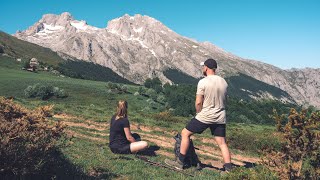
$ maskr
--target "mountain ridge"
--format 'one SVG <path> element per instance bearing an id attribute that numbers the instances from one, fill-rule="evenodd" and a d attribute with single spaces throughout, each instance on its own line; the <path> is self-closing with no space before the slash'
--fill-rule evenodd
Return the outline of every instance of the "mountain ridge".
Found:
<path id="1" fill-rule="evenodd" d="M 298 103 L 320 107 L 320 100 L 316 97 L 320 97 L 320 78 L 320 69 L 313 69 L 297 71 L 293 70 L 285 70 L 262 62 L 251 60 L 241 58 L 218 47 L 211 43 L 205 42 L 196 42 L 180 35 L 170 29 L 157 20 L 148 16 L 137 15 L 133 16 L 125 15 L 116 19 L 109 21 L 106 28 L 98 28 L 88 25 L 83 21 L 74 20 L 70 13 L 63 13 L 60 15 L 44 15 L 42 19 L 26 30 L 16 33 L 15 36 L 19 38 L 51 49 L 58 52 L 61 52 L 82 60 L 89 61 L 108 67 L 123 77 L 133 82 L 141 84 L 147 78 L 158 77 L 164 82 L 171 82 L 163 73 L 167 68 L 176 69 L 196 78 L 202 77 L 199 62 L 211 57 L 217 60 L 219 65 L 218 71 L 219 75 L 226 77 L 234 75 L 244 74 L 266 83 L 277 87 L 289 93 Z"/>

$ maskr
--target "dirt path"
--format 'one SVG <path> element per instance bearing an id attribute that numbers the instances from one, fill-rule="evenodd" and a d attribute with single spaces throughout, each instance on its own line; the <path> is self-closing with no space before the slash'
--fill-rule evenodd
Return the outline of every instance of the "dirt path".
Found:
<path id="1" fill-rule="evenodd" d="M 75 130 L 68 129 L 67 132 L 75 137 L 80 138 L 86 139 L 102 143 L 107 143 L 109 134 L 108 135 L 109 123 L 101 123 L 83 119 L 65 114 L 60 114 L 58 115 L 54 115 L 54 117 L 64 122 L 67 126 L 75 128 L 81 128 L 81 132 L 86 130 L 86 134 L 84 134 Z M 168 132 L 161 128 L 155 128 L 142 125 L 135 124 L 131 124 L 131 129 L 134 131 L 139 131 L 138 133 L 141 135 L 142 139 L 151 142 L 164 149 L 157 150 L 156 153 L 170 158 L 174 158 L 173 150 L 169 153 L 167 149 L 173 149 L 174 145 L 175 141 L 172 137 L 177 133 L 175 132 Z M 195 144 L 199 139 L 202 143 L 211 144 L 213 145 L 194 145 L 200 150 L 196 150 L 197 154 L 200 155 L 200 160 L 205 164 L 213 166 L 216 169 L 222 168 L 223 164 L 220 150 L 215 144 L 214 139 L 204 138 L 199 138 L 195 137 L 194 139 Z M 240 166 L 244 166 L 249 163 L 257 163 L 261 160 L 259 158 L 251 157 L 246 156 L 232 153 L 232 163 Z M 162 132 L 166 135 L 163 136 L 152 134 L 152 132 Z"/>
<path id="2" fill-rule="evenodd" d="M 107 140 L 102 138 L 94 137 L 82 134 L 71 130 L 67 130 L 67 132 L 68 134 L 78 138 L 82 138 L 94 141 L 102 142 L 103 143 L 107 143 Z"/>

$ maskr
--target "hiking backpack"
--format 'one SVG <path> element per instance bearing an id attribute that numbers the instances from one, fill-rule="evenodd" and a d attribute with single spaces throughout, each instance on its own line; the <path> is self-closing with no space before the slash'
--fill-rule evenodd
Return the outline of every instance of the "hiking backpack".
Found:
<path id="1" fill-rule="evenodd" d="M 190 138 L 190 143 L 189 148 L 186 155 L 185 160 L 185 166 L 188 167 L 194 166 L 198 169 L 201 169 L 201 163 L 195 151 L 195 148 L 191 139 Z M 176 140 L 174 148 L 175 157 L 176 159 L 179 158 L 181 142 L 182 138 L 179 132 L 174 138 Z"/>

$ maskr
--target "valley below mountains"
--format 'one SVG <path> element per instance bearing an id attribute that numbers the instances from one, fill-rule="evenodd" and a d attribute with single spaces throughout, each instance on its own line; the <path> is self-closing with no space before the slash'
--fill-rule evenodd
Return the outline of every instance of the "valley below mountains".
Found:
<path id="1" fill-rule="evenodd" d="M 18 31 L 14 36 L 22 40 L 30 42 L 50 49 L 56 52 L 66 59 L 77 59 L 101 65 L 109 68 L 122 77 L 134 83 L 141 84 L 148 78 L 159 77 L 162 82 L 174 83 L 170 77 L 166 76 L 165 72 L 169 70 L 174 70 L 178 72 L 197 79 L 202 78 L 201 68 L 198 64 L 208 58 L 215 58 L 218 62 L 218 74 L 224 77 L 231 79 L 232 86 L 237 86 L 239 91 L 251 94 L 253 98 L 266 98 L 277 99 L 286 102 L 296 102 L 302 105 L 311 105 L 320 108 L 320 69 L 315 69 L 309 68 L 284 70 L 269 64 L 264 63 L 254 60 L 245 59 L 237 56 L 209 42 L 199 42 L 178 34 L 157 20 L 151 17 L 139 15 L 131 16 L 127 15 L 109 21 L 105 28 L 99 28 L 89 25 L 84 20 L 75 20 L 70 13 L 65 12 L 59 15 L 49 14 L 44 15 L 40 20 L 26 30 Z M 261 88 L 252 89 L 252 83 Z M 281 93 L 273 93 L 274 90 Z"/>

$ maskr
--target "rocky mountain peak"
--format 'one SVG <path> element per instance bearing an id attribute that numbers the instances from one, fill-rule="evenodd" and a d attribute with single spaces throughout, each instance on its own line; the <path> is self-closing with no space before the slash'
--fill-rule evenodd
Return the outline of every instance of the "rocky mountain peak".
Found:
<path id="1" fill-rule="evenodd" d="M 121 35 L 125 37 L 129 37 L 138 33 L 143 34 L 147 32 L 161 32 L 165 33 L 172 32 L 172 30 L 171 30 L 164 25 L 159 21 L 151 17 L 144 15 L 137 14 L 133 16 L 131 16 L 127 14 L 125 14 L 125 15 L 119 18 L 114 19 L 108 22 L 107 26 L 107 30 L 112 33 Z"/>
<path id="2" fill-rule="evenodd" d="M 70 21 L 74 20 L 74 19 L 70 13 L 69 12 L 65 12 L 59 15 L 52 14 L 48 14 L 42 15 L 44 16 L 40 19 L 39 23 L 43 23 L 55 26 L 56 25 L 62 26 L 66 26 Z"/>
<path id="3" fill-rule="evenodd" d="M 38 33 L 42 33 L 45 34 L 54 32 L 59 31 L 66 28 L 66 27 L 70 26 L 70 22 L 74 20 L 71 14 L 67 12 L 65 12 L 59 15 L 53 14 L 47 14 L 43 15 L 41 19 L 32 26 L 27 29 L 27 30 L 23 32 L 19 31 L 17 32 L 17 36 L 23 36 L 23 34 L 25 34 L 29 36 L 32 36 Z"/>

